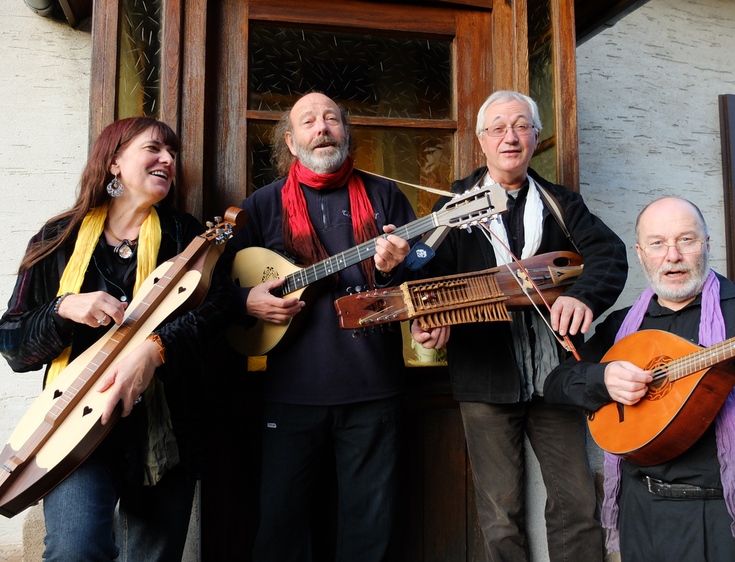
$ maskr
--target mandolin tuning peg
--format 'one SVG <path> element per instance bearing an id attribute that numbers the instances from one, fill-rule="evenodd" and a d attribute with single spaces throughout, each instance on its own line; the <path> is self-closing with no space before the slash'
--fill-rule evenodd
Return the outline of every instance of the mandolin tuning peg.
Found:
<path id="1" fill-rule="evenodd" d="M 215 216 L 214 218 L 214 222 L 218 224 L 223 222 L 223 218 L 220 216 Z"/>
<path id="2" fill-rule="evenodd" d="M 353 339 L 357 339 L 361 336 L 360 335 L 359 331 L 355 329 L 356 330 L 353 330 L 352 337 Z"/>
<path id="3" fill-rule="evenodd" d="M 353 287 L 350 286 L 346 288 L 346 292 L 348 295 L 352 295 L 353 293 Z"/>

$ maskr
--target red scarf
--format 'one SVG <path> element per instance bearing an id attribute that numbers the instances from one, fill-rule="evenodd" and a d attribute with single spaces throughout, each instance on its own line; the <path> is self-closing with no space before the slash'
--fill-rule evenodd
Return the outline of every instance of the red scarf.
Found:
<path id="1" fill-rule="evenodd" d="M 300 183 L 317 190 L 341 188 L 346 185 L 349 191 L 350 209 L 355 240 L 358 245 L 379 236 L 372 206 L 368 198 L 362 178 L 354 170 L 353 160 L 349 156 L 336 172 L 329 174 L 318 174 L 305 167 L 297 159 L 292 165 L 281 193 L 283 209 L 283 237 L 286 250 L 296 257 L 305 265 L 312 265 L 329 257 L 321 242 L 317 236 L 307 210 L 306 201 Z M 374 287 L 374 258 L 361 262 L 365 277 L 371 287 Z"/>

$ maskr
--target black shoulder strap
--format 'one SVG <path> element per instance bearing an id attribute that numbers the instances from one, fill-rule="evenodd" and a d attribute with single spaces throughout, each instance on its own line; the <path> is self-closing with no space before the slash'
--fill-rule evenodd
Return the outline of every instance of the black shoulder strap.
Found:
<path id="1" fill-rule="evenodd" d="M 546 189 L 537 182 L 535 182 L 539 193 L 564 234 L 574 247 L 578 254 L 580 253 L 578 248 L 571 236 L 564 222 L 563 213 L 561 206 L 555 197 Z"/>

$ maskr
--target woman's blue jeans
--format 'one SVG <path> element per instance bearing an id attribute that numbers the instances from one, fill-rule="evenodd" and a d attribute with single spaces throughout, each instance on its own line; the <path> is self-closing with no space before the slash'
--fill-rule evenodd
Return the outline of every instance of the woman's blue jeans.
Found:
<path id="1" fill-rule="evenodd" d="M 169 471 L 156 486 L 144 487 L 141 496 L 134 504 L 125 497 L 120 497 L 119 488 L 107 467 L 92 455 L 67 478 L 46 496 L 43 501 L 46 530 L 44 560 L 64 562 L 91 562 L 117 560 L 123 562 L 180 561 L 185 545 L 195 486 L 195 482 L 181 466 Z M 119 502 L 119 514 L 115 513 Z"/>

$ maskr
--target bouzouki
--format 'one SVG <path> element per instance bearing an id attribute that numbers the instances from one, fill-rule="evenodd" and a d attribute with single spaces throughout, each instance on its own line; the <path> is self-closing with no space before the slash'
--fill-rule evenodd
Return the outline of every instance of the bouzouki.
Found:
<path id="1" fill-rule="evenodd" d="M 639 465 L 648 466 L 669 461 L 685 451 L 697 441 L 712 423 L 735 383 L 733 364 L 735 356 L 735 337 L 707 348 L 702 348 L 668 332 L 653 330 L 643 330 L 630 334 L 618 342 L 602 357 L 602 362 L 627 360 L 644 369 L 653 371 L 653 380 L 646 395 L 634 406 L 626 406 L 613 401 L 587 416 L 591 435 L 603 450 L 619 455 Z"/>
<path id="2" fill-rule="evenodd" d="M 257 247 L 251 247 L 238 251 L 232 264 L 232 277 L 236 284 L 242 287 L 251 287 L 267 281 L 285 277 L 284 283 L 271 292 L 278 297 L 292 296 L 301 298 L 301 294 L 311 285 L 336 273 L 375 255 L 377 238 L 389 236 L 384 234 L 378 237 L 308 267 L 300 267 L 273 251 Z M 409 240 L 440 226 L 464 228 L 474 225 L 500 212 L 495 211 L 490 199 L 491 187 L 481 187 L 455 196 L 439 210 L 398 228 L 390 234 Z M 304 310 L 282 325 L 267 322 L 260 319 L 252 326 L 234 324 L 228 329 L 227 338 L 231 346 L 243 355 L 252 356 L 265 355 L 285 339 L 290 329 L 292 333 L 297 329 L 294 324 L 303 318 Z"/>
<path id="3" fill-rule="evenodd" d="M 547 302 L 551 303 L 571 285 L 582 272 L 583 266 L 581 256 L 570 252 L 555 252 L 534 256 L 520 261 L 522 268 L 515 263 L 474 272 L 405 282 L 399 286 L 372 290 L 338 298 L 334 303 L 341 327 L 345 329 L 360 329 L 391 322 L 417 319 L 424 329 L 470 322 L 511 320 L 506 311 L 527 308 L 532 302 L 538 305 L 543 304 L 540 297 L 529 281 L 528 276 L 542 292 Z"/>
<path id="4" fill-rule="evenodd" d="M 106 371 L 126 356 L 150 335 L 156 327 L 175 313 L 197 307 L 206 296 L 214 266 L 221 253 L 221 245 L 231 236 L 241 210 L 231 206 L 225 215 L 225 222 L 217 218 L 217 224 L 207 223 L 208 231 L 193 240 L 182 253 L 158 266 L 145 280 L 127 309 L 122 324 L 110 327 L 109 331 L 68 365 L 54 380 L 50 382 L 21 419 L 0 454 L 0 515 L 12 517 L 40 499 L 64 479 L 87 458 L 109 432 L 121 414 L 119 404 L 109 422 L 103 425 L 99 422 L 109 394 L 96 391 Z"/>

